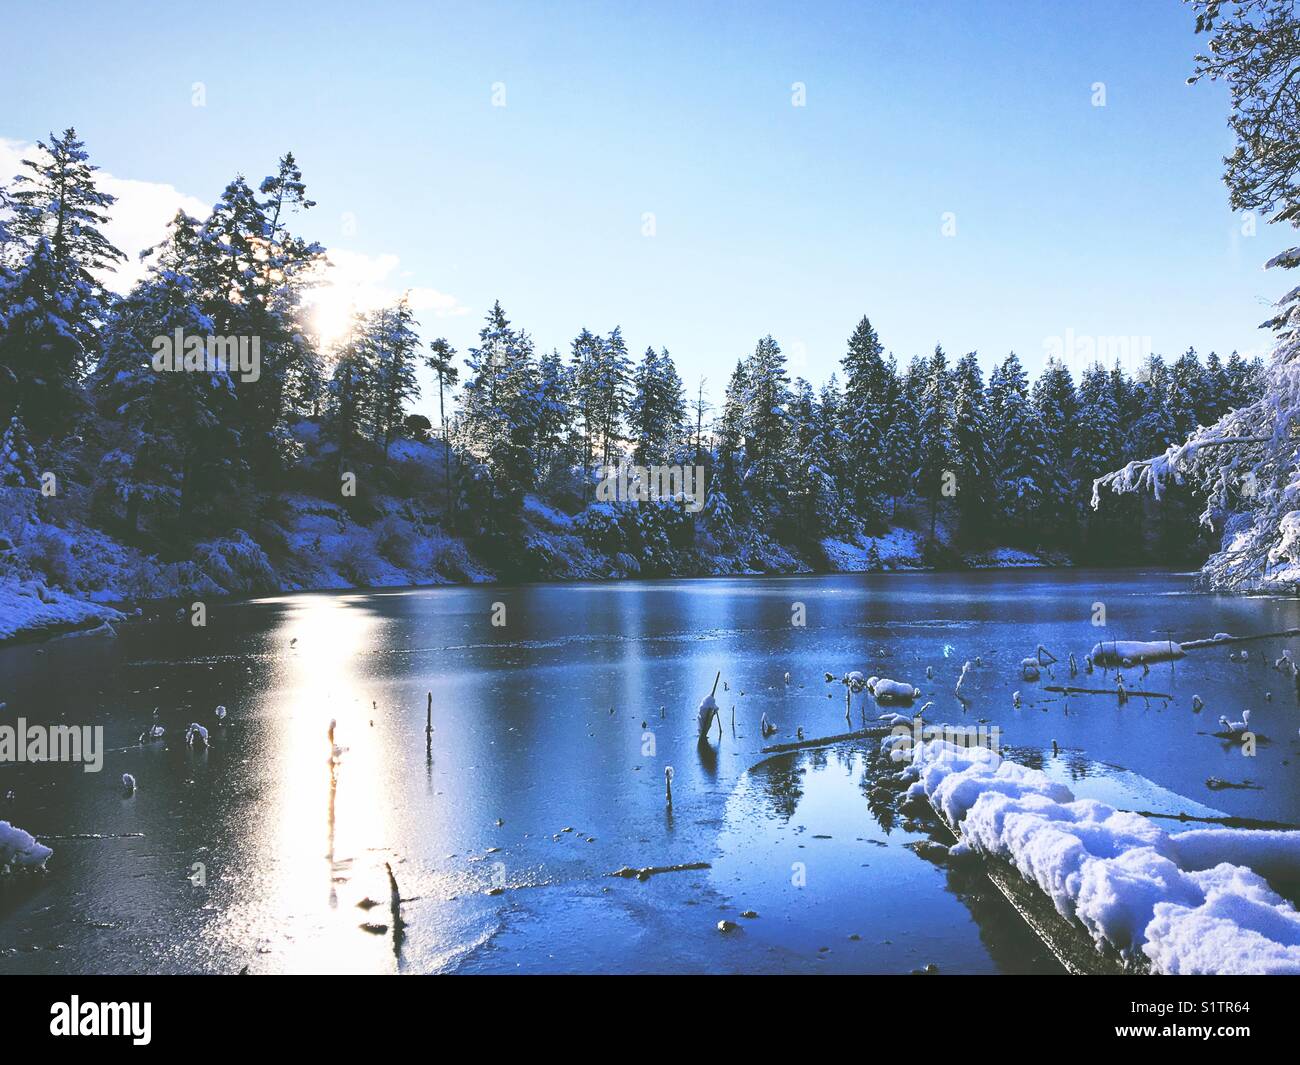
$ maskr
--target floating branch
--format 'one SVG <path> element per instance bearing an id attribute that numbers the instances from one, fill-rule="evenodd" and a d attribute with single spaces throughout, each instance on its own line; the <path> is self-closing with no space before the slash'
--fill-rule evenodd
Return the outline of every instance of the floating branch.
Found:
<path id="1" fill-rule="evenodd" d="M 695 862 L 665 866 L 652 866 L 637 868 L 625 866 L 615 871 L 605 874 L 609 877 L 615 877 L 644 880 L 653 875 L 665 873 L 702 870 L 711 868 L 711 864 L 707 862 Z"/>
<path id="2" fill-rule="evenodd" d="M 1293 628 L 1280 631 L 1240 636 L 1234 636 L 1226 634 L 1218 634 L 1213 637 L 1184 642 L 1180 645 L 1184 651 L 1200 648 L 1261 639 L 1274 638 L 1300 637 L 1300 629 Z"/>
<path id="3" fill-rule="evenodd" d="M 761 754 L 778 753 L 826 745 L 847 740 L 882 736 L 889 734 L 890 726 L 869 726 L 862 729 L 835 735 L 796 741 L 771 745 L 761 748 Z"/>

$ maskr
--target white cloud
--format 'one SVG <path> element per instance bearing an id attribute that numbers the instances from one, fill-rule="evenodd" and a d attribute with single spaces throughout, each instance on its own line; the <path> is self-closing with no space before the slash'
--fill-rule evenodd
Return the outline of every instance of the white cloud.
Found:
<path id="1" fill-rule="evenodd" d="M 96 175 L 99 188 L 119 198 L 109 212 L 110 220 L 104 228 L 105 236 L 129 257 L 105 282 L 116 291 L 125 291 L 145 274 L 138 257 L 140 252 L 156 243 L 165 235 L 166 227 L 179 208 L 199 218 L 205 217 L 211 206 L 166 184 L 114 177 L 101 169 Z M 23 158 L 32 158 L 39 150 L 35 145 L 0 137 L 0 181 L 10 185 L 14 176 L 27 170 L 22 165 Z"/>
<path id="2" fill-rule="evenodd" d="M 454 296 L 429 287 L 399 285 L 396 280 L 401 259 L 392 253 L 373 255 L 332 247 L 328 252 L 329 265 L 321 272 L 321 284 L 309 291 L 306 302 L 314 308 L 313 318 L 322 340 L 327 343 L 345 335 L 354 312 L 374 310 L 395 303 L 405 292 L 417 319 L 461 317 L 470 311 Z"/>
<path id="3" fill-rule="evenodd" d="M 354 310 L 369 311 L 395 302 L 405 291 L 418 319 L 459 317 L 470 312 L 456 297 L 433 288 L 398 284 L 400 258 L 392 254 L 371 255 L 339 248 L 328 249 L 329 266 L 320 275 L 321 284 L 307 294 L 323 341 L 331 341 L 345 333 Z M 203 221 L 213 206 L 181 192 L 169 184 L 121 178 L 100 169 L 96 175 L 100 189 L 118 197 L 104 231 L 109 240 L 129 257 L 105 282 L 116 291 L 125 291 L 145 274 L 138 255 L 164 237 L 167 226 L 179 208 Z M 13 176 L 24 170 L 21 161 L 39 151 L 34 144 L 0 137 L 0 183 L 11 184 Z"/>

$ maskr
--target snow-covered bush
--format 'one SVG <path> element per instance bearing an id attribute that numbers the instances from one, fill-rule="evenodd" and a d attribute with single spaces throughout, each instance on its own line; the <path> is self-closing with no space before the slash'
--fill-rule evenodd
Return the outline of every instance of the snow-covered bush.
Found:
<path id="1" fill-rule="evenodd" d="M 46 862 L 53 854 L 52 849 L 39 843 L 30 834 L 6 821 L 0 820 L 0 876 L 20 871 L 33 871 L 44 868 Z"/>
<path id="2" fill-rule="evenodd" d="M 201 543 L 195 546 L 193 561 L 182 566 L 179 573 L 182 594 L 230 594 L 279 590 L 279 581 L 264 551 L 245 531 L 236 529 L 231 536 Z"/>

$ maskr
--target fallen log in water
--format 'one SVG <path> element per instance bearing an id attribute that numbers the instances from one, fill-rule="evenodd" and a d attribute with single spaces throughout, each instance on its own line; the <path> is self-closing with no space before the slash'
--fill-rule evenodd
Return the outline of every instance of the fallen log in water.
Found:
<path id="1" fill-rule="evenodd" d="M 862 729 L 830 736 L 781 743 L 762 747 L 760 753 L 768 754 L 785 752 L 826 745 L 847 740 L 865 738 L 881 737 L 889 734 L 892 726 L 869 726 Z"/>
<path id="2" fill-rule="evenodd" d="M 1044 686 L 1043 690 L 1048 692 L 1068 694 L 1084 694 L 1109 696 L 1113 698 L 1118 695 L 1118 689 L 1096 689 L 1068 686 Z M 1131 698 L 1136 697 L 1153 697 L 1167 699 L 1173 699 L 1172 695 L 1164 693 L 1138 690 L 1126 691 L 1126 695 Z"/>
<path id="3" fill-rule="evenodd" d="M 1127 964 L 1113 951 L 1100 951 L 1083 925 L 1060 914 L 1046 893 L 1028 880 L 1006 859 L 978 852 L 987 877 L 1070 975 L 1130 975 L 1150 972 L 1143 961 Z M 956 844 L 960 839 L 960 833 L 927 798 L 926 802 L 939 823 Z"/>

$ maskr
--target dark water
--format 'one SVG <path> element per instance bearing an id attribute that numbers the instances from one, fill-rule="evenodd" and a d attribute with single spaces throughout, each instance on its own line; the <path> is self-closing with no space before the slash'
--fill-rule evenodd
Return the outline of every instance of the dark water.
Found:
<path id="1" fill-rule="evenodd" d="M 1184 575 L 996 570 L 978 573 L 751 579 L 307 594 L 210 607 L 206 629 L 163 617 L 122 627 L 118 639 L 73 639 L 0 651 L 1 718 L 104 726 L 109 754 L 99 775 L 69 765 L 0 766 L 0 793 L 16 793 L 0 814 L 47 840 L 56 851 L 44 878 L 0 889 L 0 972 L 281 971 L 901 972 L 935 964 L 944 972 L 1055 972 L 1055 966 L 981 877 L 928 861 L 906 845 L 926 839 L 871 796 L 881 769 L 861 742 L 765 758 L 763 743 L 844 731 L 844 688 L 822 678 L 854 669 L 916 683 L 935 704 L 927 719 L 997 724 L 1016 758 L 1042 765 L 1083 794 L 1139 809 L 1231 814 L 1300 822 L 1300 718 L 1292 682 L 1270 667 L 1288 640 L 1250 642 L 1246 663 L 1229 662 L 1227 648 L 1204 649 L 1128 684 L 1174 695 L 1165 701 L 1052 695 L 1018 678 L 1018 662 L 1042 642 L 1063 661 L 1102 638 L 1179 639 L 1300 627 L 1300 602 L 1196 595 Z M 723 738 L 697 745 L 694 707 L 722 670 Z M 1208 734 L 1247 707 L 1264 742 L 1253 759 Z M 711 867 L 626 880 L 605 875 L 619 868 L 704 862 Z M 404 896 L 402 936 L 391 929 L 385 861 L 392 864 Z M 211 750 L 194 753 L 182 741 L 190 720 L 211 727 Z M 156 707 L 167 734 L 161 744 L 135 745 Z M 963 660 L 982 658 L 966 683 L 966 709 L 951 694 Z M 331 774 L 326 728 L 332 717 L 344 752 Z M 425 692 L 432 691 L 435 733 L 426 755 Z M 1208 777 L 1258 785 L 1250 790 L 1210 791 Z M 757 724 L 764 711 L 782 731 L 764 742 Z M 664 766 L 674 767 L 672 810 L 664 805 Z M 137 794 L 123 797 L 121 773 L 137 777 Z M 805 605 L 807 627 L 791 625 L 795 603 Z M 1107 627 L 1092 626 L 1095 603 L 1105 604 Z M 494 603 L 505 603 L 505 626 L 492 625 Z M 230 709 L 224 727 L 212 718 L 217 703 Z"/>

